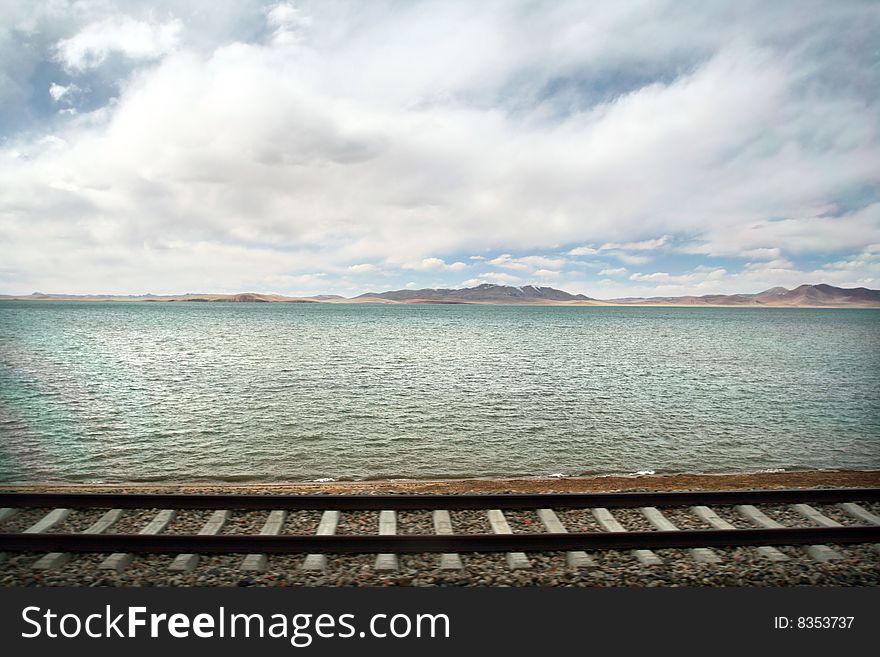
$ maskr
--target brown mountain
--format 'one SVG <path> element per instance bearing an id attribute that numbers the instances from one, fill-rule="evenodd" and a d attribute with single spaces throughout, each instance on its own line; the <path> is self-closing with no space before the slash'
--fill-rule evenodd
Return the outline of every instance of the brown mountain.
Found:
<path id="1" fill-rule="evenodd" d="M 583 295 L 575 295 L 549 287 L 529 285 L 519 287 L 488 284 L 482 284 L 475 287 L 458 289 L 435 289 L 401 290 L 378 293 L 368 293 L 354 298 L 355 301 L 366 302 L 377 301 L 411 303 L 516 303 L 529 304 L 589 302 L 594 300 Z"/>
<path id="2" fill-rule="evenodd" d="M 862 287 L 858 288 L 840 288 L 825 284 L 802 285 L 792 290 L 782 287 L 775 287 L 756 294 L 712 295 L 694 296 L 613 299 L 610 303 L 630 305 L 670 305 L 695 306 L 699 305 L 742 306 L 817 307 L 880 307 L 880 290 L 873 290 Z"/>

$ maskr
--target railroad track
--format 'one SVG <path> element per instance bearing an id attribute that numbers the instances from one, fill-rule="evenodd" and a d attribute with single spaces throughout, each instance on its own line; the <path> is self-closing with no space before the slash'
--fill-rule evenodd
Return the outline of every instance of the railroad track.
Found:
<path id="1" fill-rule="evenodd" d="M 880 553 L 879 489 L 833 489 L 506 495 L 249 495 L 223 494 L 0 493 L 0 552 L 43 552 L 31 567 L 44 570 L 61 568 L 77 553 L 108 553 L 100 567 L 120 571 L 128 567 L 137 553 L 168 553 L 177 555 L 168 568 L 184 572 L 195 568 L 201 554 L 242 554 L 242 571 L 266 571 L 269 554 L 303 553 L 302 569 L 319 570 L 326 568 L 329 554 L 376 553 L 375 570 L 396 570 L 399 553 L 440 553 L 439 568 L 462 569 L 461 553 L 505 551 L 510 569 L 529 568 L 528 552 L 564 552 L 568 566 L 583 569 L 595 563 L 588 552 L 602 549 L 632 550 L 633 557 L 648 567 L 663 562 L 652 550 L 669 548 L 688 549 L 688 558 L 706 564 L 723 560 L 712 547 L 752 546 L 762 557 L 779 562 L 789 558 L 777 546 L 801 546 L 813 560 L 826 561 L 842 558 L 835 545 L 867 543 Z M 374 534 L 337 534 L 343 513 L 377 511 Z M 431 511 L 433 533 L 398 534 L 398 511 Z M 493 533 L 457 533 L 450 511 L 483 511 Z M 213 511 L 196 534 L 166 533 L 178 512 L 192 510 Z M 285 522 L 290 513 L 322 511 L 320 522 L 312 534 L 285 534 Z M 259 513 L 263 527 L 251 534 L 223 533 L 227 523 L 235 513 Z M 152 518 L 135 533 L 117 533 L 114 526 L 133 509 L 151 511 Z M 596 531 L 568 531 L 558 514 L 565 509 L 587 514 Z M 83 531 L 57 532 L 74 513 L 104 511 Z M 514 532 L 504 511 L 531 512 L 538 531 Z M 640 520 L 635 531 L 628 531 L 614 513 L 638 512 Z M 782 508 L 802 520 L 797 526 L 788 526 L 774 519 L 774 509 Z M 40 511 L 17 531 L 8 531 L 9 524 Z M 812 505 L 823 505 L 834 510 L 823 512 Z"/>

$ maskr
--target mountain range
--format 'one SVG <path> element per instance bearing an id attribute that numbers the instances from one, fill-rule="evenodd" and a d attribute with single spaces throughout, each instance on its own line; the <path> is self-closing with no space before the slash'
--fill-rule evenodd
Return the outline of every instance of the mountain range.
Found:
<path id="1" fill-rule="evenodd" d="M 846 306 L 869 307 L 880 306 L 880 290 L 873 290 L 862 287 L 856 288 L 840 288 L 825 284 L 802 285 L 790 290 L 783 287 L 775 287 L 756 294 L 710 295 L 696 296 L 635 298 L 613 299 L 612 303 L 630 305 L 707 305 L 730 306 L 752 306 L 833 307 Z"/>
<path id="2" fill-rule="evenodd" d="M 153 302 L 234 302 L 408 304 L 507 304 L 552 305 L 639 306 L 740 306 L 763 307 L 880 307 L 880 291 L 863 288 L 840 288 L 825 284 L 803 285 L 790 290 L 783 287 L 775 287 L 756 294 L 711 295 L 670 297 L 633 297 L 602 300 L 549 287 L 529 285 L 519 287 L 502 285 L 482 284 L 475 287 L 455 289 L 408 289 L 364 294 L 351 298 L 334 295 L 318 295 L 310 297 L 289 297 L 281 295 L 256 293 L 222 294 L 192 294 L 163 296 L 149 295 L 54 295 L 37 293 L 27 296 L 0 295 L 0 299 L 25 300 L 71 300 Z"/>
<path id="3" fill-rule="evenodd" d="M 482 284 L 475 287 L 455 289 L 437 289 L 401 290 L 378 293 L 367 293 L 354 298 L 362 302 L 379 299 L 405 303 L 527 303 L 560 302 L 595 301 L 589 297 L 580 294 L 576 295 L 549 287 L 529 285 L 519 287 L 488 284 Z"/>

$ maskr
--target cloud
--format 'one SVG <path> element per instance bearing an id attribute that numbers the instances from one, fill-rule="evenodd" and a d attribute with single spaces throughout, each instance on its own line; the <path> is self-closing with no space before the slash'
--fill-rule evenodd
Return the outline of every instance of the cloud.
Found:
<path id="1" fill-rule="evenodd" d="M 606 255 L 612 256 L 624 263 L 632 265 L 644 264 L 652 260 L 649 256 L 633 254 L 620 251 L 610 251 L 605 254 Z"/>
<path id="2" fill-rule="evenodd" d="M 607 268 L 609 269 L 604 269 L 598 272 L 598 276 L 621 276 L 627 273 L 628 270 L 625 268 Z"/>
<path id="3" fill-rule="evenodd" d="M 53 102 L 57 103 L 63 100 L 72 103 L 75 96 L 81 93 L 83 91 L 76 84 L 62 85 L 55 83 L 51 83 L 48 90 Z"/>
<path id="4" fill-rule="evenodd" d="M 566 252 L 566 255 L 573 256 L 590 256 L 598 254 L 599 250 L 590 246 L 580 246 L 582 247 L 577 247 Z"/>
<path id="5" fill-rule="evenodd" d="M 353 273 L 359 274 L 368 273 L 374 273 L 380 271 L 379 267 L 373 264 L 367 263 L 361 263 L 363 264 L 358 264 L 347 267 L 347 270 Z"/>
<path id="6" fill-rule="evenodd" d="M 671 275 L 665 272 L 655 272 L 647 274 L 637 273 L 633 273 L 629 278 L 634 281 L 645 282 L 662 283 L 668 285 L 701 285 L 709 282 L 721 280 L 726 276 L 727 270 L 723 268 L 717 268 L 713 269 L 705 268 L 700 268 L 688 274 L 676 275 Z"/>
<path id="7" fill-rule="evenodd" d="M 259 291 L 270 291 L 280 288 L 297 288 L 310 287 L 323 284 L 325 281 L 326 274 L 322 272 L 316 273 L 293 275 L 269 275 L 263 278 L 261 284 L 267 288 Z"/>
<path id="8" fill-rule="evenodd" d="M 659 238 L 654 239 L 621 243 L 608 242 L 597 248 L 587 245 L 569 250 L 565 255 L 578 256 L 610 256 L 628 264 L 643 264 L 651 260 L 651 256 L 641 252 L 656 250 L 666 245 L 669 241 L 669 236 L 665 235 Z M 634 250 L 638 253 L 629 253 Z"/>
<path id="9" fill-rule="evenodd" d="M 769 270 L 791 269 L 794 265 L 791 261 L 785 258 L 779 258 L 767 261 L 751 262 L 745 265 L 745 269 L 750 271 Z"/>
<path id="10" fill-rule="evenodd" d="M 747 256 L 756 251 L 760 253 L 771 253 L 775 250 L 792 254 L 816 253 L 821 254 L 861 249 L 864 245 L 880 240 L 880 202 L 875 202 L 850 212 L 829 212 L 829 207 L 818 207 L 803 215 L 726 225 L 721 231 L 718 226 L 710 226 L 704 231 L 701 241 L 682 246 L 680 250 L 690 253 L 715 256 Z M 781 246 L 767 247 L 774 244 Z"/>
<path id="11" fill-rule="evenodd" d="M 561 267 L 565 265 L 567 260 L 560 257 L 553 257 L 533 255 L 514 258 L 511 254 L 502 254 L 486 262 L 489 264 L 513 270 L 525 271 L 536 268 Z"/>
<path id="12" fill-rule="evenodd" d="M 472 287 L 487 283 L 491 284 L 506 285 L 514 285 L 521 282 L 520 278 L 516 276 L 502 272 L 490 272 L 481 274 L 476 277 L 467 280 L 462 283 L 462 287 Z"/>
<path id="13" fill-rule="evenodd" d="M 302 34 L 312 23 L 312 19 L 291 4 L 284 2 L 273 6 L 266 11 L 266 23 L 274 29 L 272 40 L 275 45 L 287 45 L 299 42 Z"/>
<path id="14" fill-rule="evenodd" d="M 8 2 L 0 47 L 0 257 L 8 274 L 0 291 L 62 290 L 88 292 L 110 284 L 120 290 L 241 289 L 321 272 L 319 293 L 370 282 L 347 267 L 374 262 L 407 271 L 419 283 L 455 283 L 472 253 L 498 254 L 493 265 L 522 277 L 571 268 L 571 258 L 591 257 L 603 271 L 623 268 L 685 277 L 697 264 L 728 271 L 724 280 L 666 281 L 679 287 L 753 285 L 803 274 L 853 282 L 875 277 L 867 245 L 880 243 L 880 127 L 873 48 L 878 28 L 876 14 L 867 4 L 843 1 L 800 12 L 784 4 L 755 3 L 738 12 L 710 2 L 671 14 L 662 4 L 635 2 L 586 4 L 567 0 L 539 6 L 529 3 L 279 3 L 251 2 L 119 3 Z M 67 111 L 72 85 L 93 90 Z M 638 291 L 662 283 L 628 278 L 620 283 Z M 566 273 L 558 285 L 593 285 Z M 854 269 L 828 269 L 829 262 L 849 262 Z"/>
<path id="15" fill-rule="evenodd" d="M 99 66 L 114 52 L 131 59 L 147 60 L 159 58 L 174 49 L 178 42 L 183 25 L 177 18 L 158 24 L 139 21 L 127 16 L 116 16 L 89 24 L 72 37 L 59 40 L 56 45 L 56 57 L 68 70 L 81 72 Z"/>
<path id="16" fill-rule="evenodd" d="M 758 260 L 772 260 L 782 258 L 782 253 L 781 249 L 773 247 L 775 248 L 761 248 L 747 249 L 742 251 L 737 255 Z"/>
<path id="17" fill-rule="evenodd" d="M 408 262 L 400 266 L 405 269 L 424 271 L 459 271 L 464 269 L 468 266 L 463 262 L 455 262 L 447 264 L 443 259 L 432 257 L 416 262 Z"/>
<path id="18" fill-rule="evenodd" d="M 488 261 L 488 264 L 504 267 L 509 269 L 522 270 L 527 270 L 530 268 L 524 263 L 522 263 L 513 258 L 511 254 L 502 254 Z"/>
<path id="19" fill-rule="evenodd" d="M 601 251 L 608 250 L 639 251 L 653 250 L 661 247 L 668 243 L 669 237 L 665 235 L 659 238 L 634 242 L 620 243 L 609 243 L 603 244 L 600 248 Z"/>

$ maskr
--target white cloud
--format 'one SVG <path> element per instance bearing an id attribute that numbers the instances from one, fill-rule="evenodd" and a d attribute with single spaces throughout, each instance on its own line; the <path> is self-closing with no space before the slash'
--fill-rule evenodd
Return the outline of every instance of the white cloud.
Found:
<path id="1" fill-rule="evenodd" d="M 89 24 L 72 37 L 59 40 L 56 45 L 56 57 L 68 69 L 74 71 L 83 71 L 99 66 L 113 53 L 118 53 L 130 59 L 156 59 L 173 50 L 177 44 L 183 26 L 180 20 L 172 19 L 163 23 L 151 23 L 139 21 L 127 16 L 116 16 Z"/>
<path id="2" fill-rule="evenodd" d="M 599 250 L 590 246 L 580 246 L 582 247 L 577 247 L 566 252 L 566 255 L 573 256 L 590 256 L 598 254 Z"/>
<path id="3" fill-rule="evenodd" d="M 669 237 L 665 235 L 659 238 L 634 242 L 620 243 L 609 243 L 603 244 L 600 248 L 601 251 L 608 250 L 639 251 L 653 250 L 661 247 L 667 244 Z"/>
<path id="4" fill-rule="evenodd" d="M 747 249 L 742 251 L 737 255 L 758 260 L 775 260 L 782 257 L 782 253 L 781 249 L 773 247 L 774 248 L 761 248 Z"/>
<path id="5" fill-rule="evenodd" d="M 632 265 L 643 264 L 648 262 L 652 259 L 647 256 L 634 254 L 618 251 L 609 251 L 606 255 L 612 256 L 624 263 Z"/>
<path id="6" fill-rule="evenodd" d="M 68 100 L 74 96 L 81 92 L 81 90 L 77 85 L 72 83 L 66 86 L 55 83 L 51 83 L 49 87 L 49 93 L 53 101 L 57 103 L 63 99 Z"/>
<path id="7" fill-rule="evenodd" d="M 502 254 L 488 261 L 488 264 L 494 265 L 516 270 L 527 270 L 530 268 L 524 263 L 522 263 L 513 258 L 511 254 Z"/>
<path id="8" fill-rule="evenodd" d="M 518 261 L 533 267 L 555 268 L 564 266 L 567 262 L 566 259 L 559 257 L 550 257 L 544 256 L 533 255 L 517 258 Z"/>
<path id="9" fill-rule="evenodd" d="M 266 21 L 269 26 L 275 28 L 272 38 L 274 45 L 287 45 L 299 43 L 302 33 L 310 27 L 313 20 L 290 3 L 282 2 L 268 9 L 266 13 Z"/>
<path id="10" fill-rule="evenodd" d="M 279 288 L 288 289 L 295 288 L 304 289 L 312 289 L 325 283 L 326 277 L 324 272 L 295 275 L 269 275 L 264 277 L 259 284 L 258 291 L 270 292 Z"/>
<path id="11" fill-rule="evenodd" d="M 368 273 L 374 273 L 380 270 L 376 265 L 368 263 L 361 263 L 363 264 L 358 264 L 347 267 L 347 270 L 353 273 L 359 274 Z"/>
<path id="12" fill-rule="evenodd" d="M 525 271 L 536 268 L 561 267 L 565 265 L 567 260 L 560 257 L 553 257 L 533 255 L 514 258 L 511 254 L 502 254 L 493 259 L 488 260 L 488 264 L 514 270 Z"/>
<path id="13" fill-rule="evenodd" d="M 772 260 L 746 263 L 745 269 L 752 271 L 770 270 L 791 269 L 794 265 L 790 260 L 781 257 Z"/>
<path id="14" fill-rule="evenodd" d="M 533 276 L 540 278 L 549 278 L 556 279 L 561 276 L 561 272 L 559 271 L 544 269 L 539 269 L 534 272 Z"/>
<path id="15" fill-rule="evenodd" d="M 51 134 L 43 137 L 37 142 L 38 145 L 45 146 L 54 149 L 60 149 L 64 148 L 68 146 L 67 142 L 63 139 Z"/>
<path id="16" fill-rule="evenodd" d="M 11 135 L 0 145 L 0 256 L 8 275 L 0 283 L 3 291 L 57 290 L 90 292 L 111 282 L 123 291 L 163 285 L 169 291 L 250 288 L 270 276 L 293 277 L 327 271 L 321 292 L 352 284 L 347 267 L 371 262 L 435 273 L 440 281 L 465 268 L 468 253 L 501 254 L 495 266 L 518 273 L 562 270 L 566 257 L 598 256 L 602 270 L 643 267 L 655 253 L 744 258 L 740 279 L 729 264 L 725 281 L 681 281 L 667 285 L 751 285 L 807 274 L 854 282 L 875 277 L 865 246 L 880 243 L 880 204 L 865 205 L 880 180 L 880 137 L 873 61 L 866 55 L 874 12 L 860 4 L 832 3 L 807 13 L 767 2 L 736 13 L 709 3 L 672 15 L 657 3 L 404 3 L 400 5 L 328 3 L 243 4 L 219 1 L 175 4 L 175 15 L 138 9 L 138 3 L 12 3 L 7 22 L 30 35 L 52 34 L 47 45 L 83 88 L 123 67 L 111 84 L 117 99 L 94 111 L 52 115 L 53 124 Z M 0 89 L 0 119 L 29 96 L 20 82 Z M 847 271 L 822 267 L 828 259 L 852 263 Z M 1 42 L 0 60 L 16 63 L 15 53 Z M 626 280 L 633 290 L 658 285 L 657 281 Z M 813 271 L 797 272 L 801 256 L 808 256 Z M 48 134 L 67 143 L 63 149 L 42 141 Z M 590 284 L 562 275 L 559 284 Z M 59 106 L 71 97 L 57 88 Z"/>
<path id="17" fill-rule="evenodd" d="M 459 271 L 464 269 L 468 266 L 462 262 L 455 262 L 447 264 L 443 259 L 433 257 L 423 259 L 417 262 L 410 262 L 402 264 L 401 267 L 405 269 L 424 271 Z"/>
<path id="18" fill-rule="evenodd" d="M 521 282 L 520 278 L 516 276 L 502 272 L 487 272 L 467 280 L 462 283 L 462 287 L 472 287 L 486 283 L 504 285 L 515 285 Z"/>
<path id="19" fill-rule="evenodd" d="M 637 273 L 633 273 L 629 278 L 634 281 L 643 282 L 661 283 L 667 285 L 703 285 L 707 283 L 716 282 L 725 278 L 727 270 L 723 268 L 700 268 L 688 274 L 676 275 L 671 275 L 666 272 L 655 272 L 647 274 Z"/>
<path id="20" fill-rule="evenodd" d="M 627 273 L 628 270 L 625 268 L 608 268 L 600 271 L 598 273 L 599 276 L 621 276 Z"/>
<path id="21" fill-rule="evenodd" d="M 666 245 L 669 240 L 669 236 L 665 235 L 659 238 L 654 239 L 621 243 L 609 242 L 602 245 L 598 248 L 587 245 L 575 248 L 567 252 L 566 255 L 575 256 L 593 256 L 597 255 L 613 257 L 627 264 L 643 264 L 650 261 L 652 257 L 642 252 L 656 250 Z"/>

